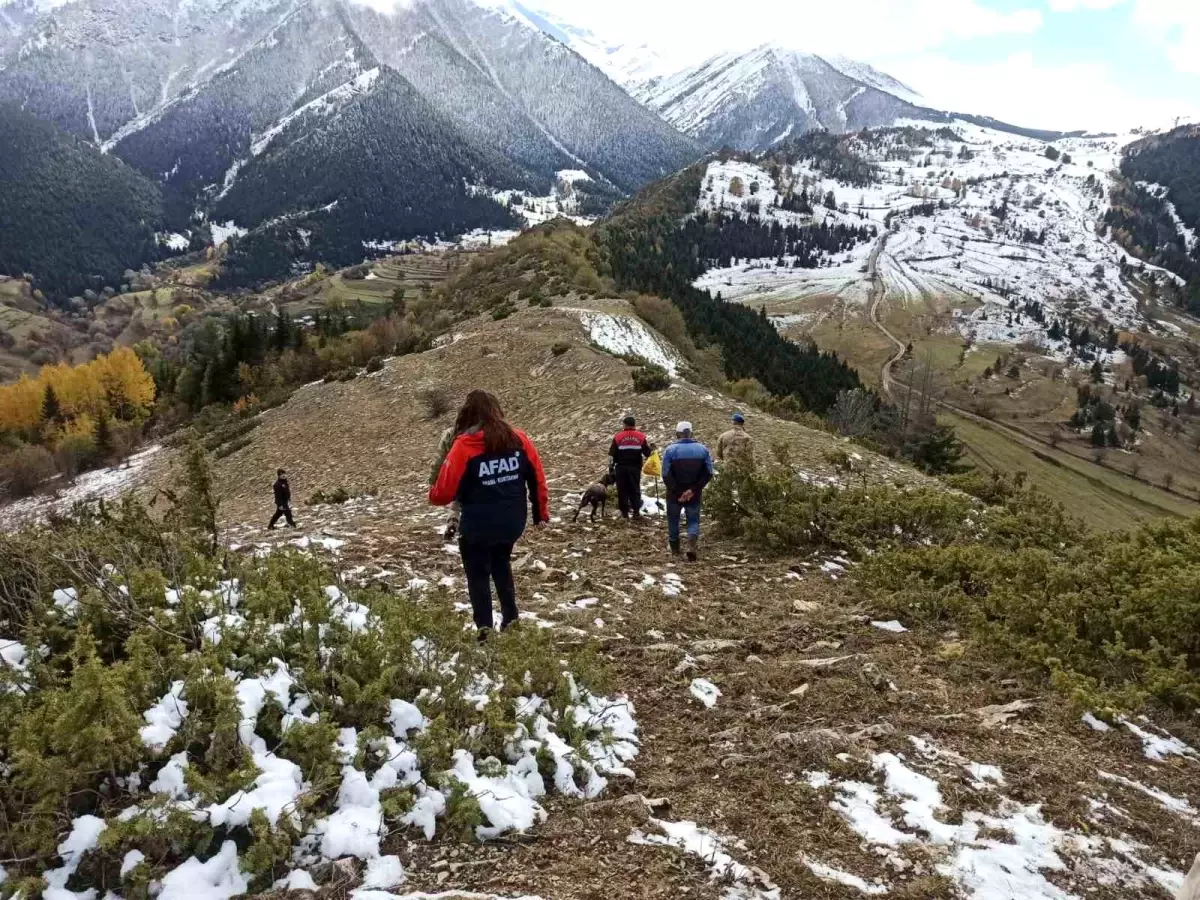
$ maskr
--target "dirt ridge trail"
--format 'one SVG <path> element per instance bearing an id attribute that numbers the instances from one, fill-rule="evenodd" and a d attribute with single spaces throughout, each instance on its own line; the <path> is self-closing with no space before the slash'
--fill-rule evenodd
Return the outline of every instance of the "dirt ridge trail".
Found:
<path id="1" fill-rule="evenodd" d="M 888 397 L 892 399 L 893 367 L 902 361 L 907 351 L 907 346 L 884 326 L 879 316 L 879 309 L 887 295 L 886 281 L 879 271 L 879 259 L 886 251 L 886 247 L 891 231 L 884 230 L 872 251 L 868 263 L 868 275 L 872 285 L 872 297 L 869 317 L 872 323 L 897 349 L 897 353 L 884 362 L 881 371 L 881 388 Z"/>
<path id="2" fill-rule="evenodd" d="M 401 891 L 572 900 L 694 897 L 703 900 L 845 900 L 883 891 L 900 898 L 980 898 L 978 878 L 1011 879 L 1014 898 L 1168 898 L 1168 880 L 1187 868 L 1200 840 L 1194 813 L 1170 812 L 1137 784 L 1200 809 L 1200 761 L 1178 757 L 1152 764 L 1133 732 L 1093 732 L 1066 702 L 1036 686 L 999 677 L 982 648 L 960 638 L 887 621 L 854 593 L 851 562 L 802 550 L 780 558 L 716 536 L 709 521 L 699 564 L 680 564 L 666 553 L 663 519 L 569 523 L 580 491 L 605 467 L 609 437 L 630 407 L 659 444 L 680 418 L 692 419 L 702 440 L 714 441 L 737 404 L 722 394 L 678 380 L 669 391 L 636 396 L 626 363 L 593 347 L 575 312 L 523 310 L 505 321 L 470 321 L 444 349 L 390 361 L 381 373 L 345 384 L 313 385 L 262 419 L 250 446 L 215 465 L 228 541 L 245 550 L 294 542 L 314 552 L 333 552 L 344 578 L 383 582 L 429 603 L 453 603 L 470 627 L 458 552 L 441 537 L 446 514 L 424 502 L 431 455 L 450 412 L 433 418 L 423 407 L 424 390 L 444 386 L 454 397 L 477 385 L 500 392 L 511 419 L 537 441 L 549 475 L 554 522 L 548 530 L 526 534 L 514 556 L 525 628 L 545 628 L 560 647 L 596 646 L 614 689 L 635 703 L 642 742 L 633 780 L 615 779 L 598 803 L 546 797 L 550 821 L 525 836 L 480 845 L 395 839 L 409 879 Z M 749 428 L 768 459 L 772 442 L 785 441 L 800 476 L 835 484 L 837 475 L 823 456 L 841 440 L 751 411 Z M 275 465 L 291 470 L 300 532 L 264 532 Z M 306 505 L 314 489 L 376 486 L 378 493 L 339 505 Z M 916 473 L 864 452 L 874 482 L 929 483 Z M 904 780 L 941 799 L 923 820 L 919 801 L 894 786 Z M 1012 837 L 1019 832 L 1045 842 L 1033 860 Z M 682 832 L 695 852 L 660 844 Z M 1028 700 L 1009 715 L 986 710 Z M 1003 858 L 1014 871 L 991 867 Z"/>

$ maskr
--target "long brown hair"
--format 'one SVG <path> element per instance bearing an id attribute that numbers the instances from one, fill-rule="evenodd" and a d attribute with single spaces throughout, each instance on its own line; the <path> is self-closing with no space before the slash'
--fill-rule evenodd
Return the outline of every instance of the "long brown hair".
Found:
<path id="1" fill-rule="evenodd" d="M 491 393 L 481 390 L 476 390 L 469 393 L 463 406 L 458 415 L 455 426 L 456 433 L 461 434 L 473 428 L 479 428 L 483 433 L 487 452 L 494 453 L 518 449 L 521 445 L 520 440 L 511 426 L 505 421 L 502 408 L 498 399 Z"/>

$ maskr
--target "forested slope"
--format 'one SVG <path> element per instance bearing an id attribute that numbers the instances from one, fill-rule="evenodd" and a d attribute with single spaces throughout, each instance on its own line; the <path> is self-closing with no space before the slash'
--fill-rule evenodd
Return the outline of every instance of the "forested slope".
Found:
<path id="1" fill-rule="evenodd" d="M 18 275 L 28 272 L 36 276 L 38 285 L 51 297 L 61 298 L 106 284 L 119 284 L 124 270 L 138 267 L 161 253 L 154 234 L 162 224 L 162 195 L 159 187 L 116 158 L 13 107 L 0 108 L 0 192 L 0 273 Z"/>

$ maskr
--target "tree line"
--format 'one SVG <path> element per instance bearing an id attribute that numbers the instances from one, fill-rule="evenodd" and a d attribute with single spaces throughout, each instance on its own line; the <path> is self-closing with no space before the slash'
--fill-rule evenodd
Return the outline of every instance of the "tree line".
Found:
<path id="1" fill-rule="evenodd" d="M 685 221 L 675 240 L 682 245 L 691 247 L 697 260 L 697 277 L 709 268 L 728 268 L 736 259 L 793 258 L 797 268 L 817 268 L 830 256 L 844 252 L 875 237 L 875 228 L 867 226 L 831 225 L 825 221 L 811 225 L 783 224 L 777 220 L 767 221 L 754 216 L 743 217 L 733 213 L 704 211 Z"/>
<path id="2" fill-rule="evenodd" d="M 63 364 L 43 367 L 35 379 L 25 375 L 16 383 L 0 386 L 0 488 L 17 495 L 28 494 L 57 473 L 74 476 L 83 470 L 108 463 L 126 454 L 138 440 L 142 426 L 153 411 L 156 398 L 156 384 L 139 356 L 131 348 L 121 348 L 79 366 Z"/>

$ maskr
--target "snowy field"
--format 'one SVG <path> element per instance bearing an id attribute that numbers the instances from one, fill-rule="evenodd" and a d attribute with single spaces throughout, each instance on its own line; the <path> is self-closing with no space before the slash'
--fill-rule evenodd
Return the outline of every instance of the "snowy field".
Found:
<path id="1" fill-rule="evenodd" d="M 559 307 L 564 311 L 578 316 L 593 343 L 609 352 L 620 356 L 631 355 L 640 357 L 663 368 L 672 376 L 677 374 L 682 361 L 678 353 L 670 344 L 653 333 L 639 318 L 632 316 L 615 315 L 588 310 Z"/>
<path id="2" fill-rule="evenodd" d="M 1131 258 L 1098 227 L 1107 209 L 1109 187 L 1123 147 L 1141 135 L 1065 139 L 1052 145 L 1072 161 L 1051 161 L 1043 141 L 1017 137 L 959 121 L 952 126 L 962 141 L 935 135 L 925 147 L 858 146 L 858 152 L 878 166 L 880 180 L 865 188 L 830 180 L 804 162 L 784 169 L 778 185 L 764 166 L 738 161 L 710 163 L 697 203 L 697 211 L 746 211 L 747 203 L 760 205 L 759 217 L 787 224 L 823 221 L 882 225 L 889 213 L 898 214 L 877 265 L 890 302 L 910 304 L 938 298 L 971 308 L 946 326 L 977 343 L 1039 344 L 1050 357 L 1066 359 L 1070 347 L 1048 341 L 1045 326 L 1009 311 L 1010 298 L 1042 304 L 1047 320 L 1072 316 L 1082 321 L 1101 320 L 1121 330 L 1162 329 L 1141 317 L 1136 299 L 1120 278 L 1121 264 Z M 740 302 L 778 304 L 797 299 L 827 297 L 866 306 L 871 296 L 868 264 L 872 248 L 866 244 L 818 269 L 777 268 L 775 259 L 738 260 L 736 265 L 704 273 L 695 286 Z M 810 216 L 775 208 L 780 186 L 807 190 L 815 212 Z M 827 193 L 834 194 L 837 210 L 822 205 Z M 741 197 L 730 187 L 736 177 L 742 183 Z M 913 208 L 937 203 L 931 214 Z M 930 123 L 901 123 L 931 129 Z"/>
<path id="3" fill-rule="evenodd" d="M 155 445 L 131 456 L 119 466 L 83 473 L 72 483 L 53 493 L 37 495 L 0 507 L 0 530 L 12 530 L 26 525 L 44 521 L 52 515 L 66 515 L 78 503 L 100 500 L 113 500 L 135 487 L 146 468 L 161 450 L 161 446 Z"/>

